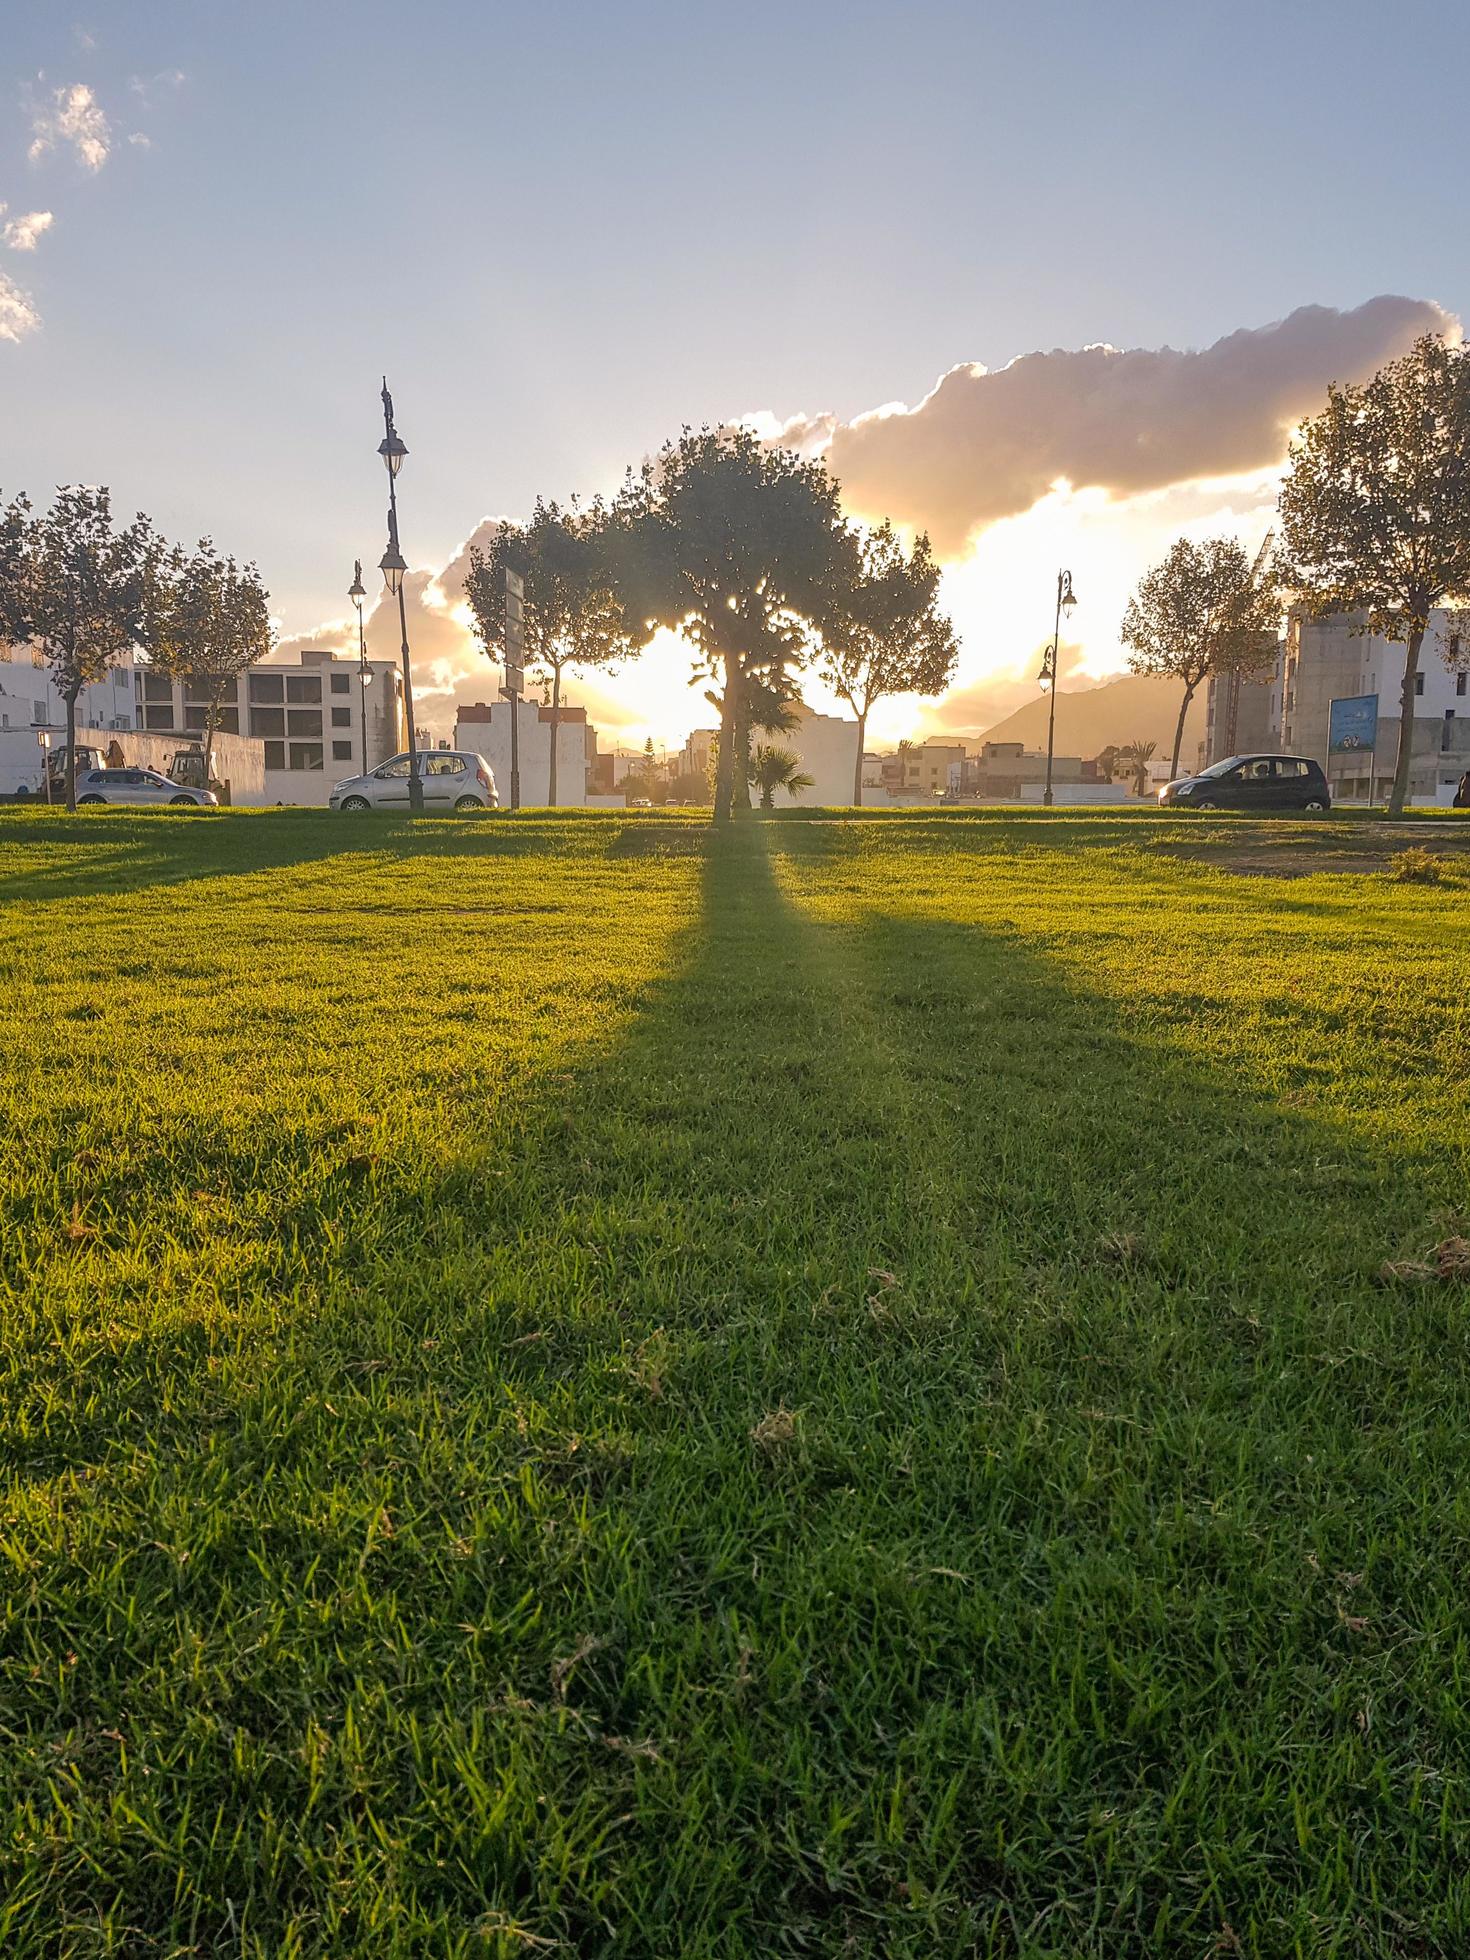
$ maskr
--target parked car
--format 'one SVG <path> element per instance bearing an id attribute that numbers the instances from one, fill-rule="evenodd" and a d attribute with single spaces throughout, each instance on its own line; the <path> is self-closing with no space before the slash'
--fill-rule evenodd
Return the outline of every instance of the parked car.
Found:
<path id="1" fill-rule="evenodd" d="M 78 804 L 161 805 L 177 807 L 217 807 L 220 799 L 212 791 L 185 786 L 156 771 L 143 767 L 103 768 L 78 770 L 76 786 Z"/>
<path id="2" fill-rule="evenodd" d="M 500 807 L 494 775 L 489 763 L 478 753 L 441 750 L 420 750 L 418 758 L 425 810 L 469 812 Z M 395 756 L 372 771 L 338 782 L 329 795 L 331 809 L 355 814 L 375 809 L 408 809 L 410 802 L 410 755 L 405 753 Z"/>
<path id="3" fill-rule="evenodd" d="M 1197 774 L 1172 781 L 1159 789 L 1159 806 L 1204 810 L 1325 812 L 1331 809 L 1331 797 L 1323 770 L 1315 760 L 1287 755 L 1229 756 Z"/>

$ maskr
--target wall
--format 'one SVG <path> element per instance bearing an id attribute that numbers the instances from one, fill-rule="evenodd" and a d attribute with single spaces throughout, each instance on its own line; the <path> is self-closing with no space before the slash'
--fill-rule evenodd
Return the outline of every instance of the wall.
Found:
<path id="1" fill-rule="evenodd" d="M 267 794 L 263 743 L 244 737 L 221 735 L 216 742 L 216 774 L 228 784 L 231 804 L 241 807 L 258 807 L 274 800 Z M 172 735 L 78 727 L 78 747 L 91 746 L 104 751 L 115 739 L 127 765 L 148 767 L 166 774 L 171 757 L 188 743 L 188 738 Z M 41 786 L 41 751 L 34 731 L 0 731 L 0 794 L 13 795 L 23 785 L 33 791 Z M 53 730 L 53 748 L 64 745 L 64 734 Z"/>
<path id="2" fill-rule="evenodd" d="M 65 728 L 65 705 L 47 669 L 35 665 L 29 648 L 0 646 L 0 733 L 37 726 Z M 130 661 L 112 669 L 103 680 L 82 689 L 77 706 L 78 723 L 115 732 L 135 727 L 134 670 Z"/>

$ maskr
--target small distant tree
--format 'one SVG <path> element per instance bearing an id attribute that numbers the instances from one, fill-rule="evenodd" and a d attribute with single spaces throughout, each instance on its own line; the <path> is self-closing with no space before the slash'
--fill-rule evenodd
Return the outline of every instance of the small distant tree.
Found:
<path id="1" fill-rule="evenodd" d="M 920 535 L 907 555 L 891 524 L 886 522 L 859 538 L 857 574 L 838 619 L 825 637 L 822 673 L 828 685 L 852 710 L 857 720 L 857 747 L 852 803 L 862 804 L 862 764 L 869 711 L 881 699 L 908 693 L 935 695 L 944 691 L 952 676 L 959 649 L 953 626 L 938 606 L 939 574 L 927 536 Z"/>
<path id="2" fill-rule="evenodd" d="M 1405 647 L 1399 745 L 1388 813 L 1400 814 L 1408 797 L 1418 660 L 1432 610 L 1445 603 L 1470 603 L 1470 350 L 1428 335 L 1362 385 L 1333 385 L 1324 411 L 1304 425 L 1292 448 L 1279 502 L 1289 582 L 1304 605 L 1314 614 L 1359 613 L 1359 627 Z"/>
<path id="3" fill-rule="evenodd" d="M 616 596 L 604 546 L 609 513 L 599 500 L 584 508 L 574 501 L 568 508 L 538 498 L 527 526 L 503 525 L 485 550 L 472 545 L 464 589 L 477 634 L 489 658 L 504 661 L 505 571 L 518 571 L 524 582 L 523 617 L 524 649 L 535 680 L 548 688 L 551 722 L 548 803 L 558 803 L 558 737 L 564 677 L 569 672 L 606 668 L 638 651 Z"/>
<path id="4" fill-rule="evenodd" d="M 792 800 L 814 786 L 815 778 L 801 770 L 799 757 L 793 751 L 766 744 L 757 744 L 753 751 L 748 764 L 749 781 L 760 791 L 760 808 L 773 809 L 775 789 L 784 788 Z"/>
<path id="5" fill-rule="evenodd" d="M 1095 761 L 1105 781 L 1111 782 L 1114 778 L 1121 755 L 1121 751 L 1117 745 L 1109 744 L 1099 751 Z"/>
<path id="6" fill-rule="evenodd" d="M 28 542 L 30 527 L 30 503 L 23 494 L 0 506 L 0 644 L 21 644 L 31 636 L 26 580 Z"/>
<path id="7" fill-rule="evenodd" d="M 1116 749 L 1115 754 L 1116 761 L 1123 764 L 1131 780 L 1135 793 L 1142 797 L 1146 793 L 1149 777 L 1148 766 L 1156 751 L 1156 742 L 1149 740 L 1135 740 Z"/>
<path id="8" fill-rule="evenodd" d="M 1137 674 L 1178 679 L 1184 686 L 1171 757 L 1171 774 L 1177 776 L 1187 710 L 1199 686 L 1213 673 L 1261 672 L 1274 656 L 1275 628 L 1281 604 L 1272 585 L 1257 582 L 1252 561 L 1236 539 L 1213 539 L 1198 545 L 1181 537 L 1162 561 L 1143 576 L 1123 615 L 1119 636 L 1130 651 L 1128 666 Z"/>
<path id="9" fill-rule="evenodd" d="M 256 567 L 219 553 L 207 537 L 191 552 L 175 550 L 166 555 L 151 591 L 144 641 L 154 669 L 189 684 L 204 697 L 203 753 L 206 781 L 210 775 L 213 745 L 221 724 L 224 700 L 270 648 L 269 598 Z"/>
<path id="10" fill-rule="evenodd" d="M 37 645 L 66 705 L 66 800 L 69 811 L 76 808 L 76 704 L 82 689 L 100 679 L 145 636 L 150 602 L 163 552 L 149 520 L 140 514 L 126 528 L 115 525 L 107 487 L 70 486 L 59 489 L 48 512 L 28 522 L 21 554 L 20 584 L 23 595 L 25 636 Z"/>
<path id="11" fill-rule="evenodd" d="M 642 643 L 661 627 L 681 633 L 695 649 L 696 673 L 717 683 L 721 722 L 713 820 L 729 821 L 749 752 L 748 687 L 757 682 L 783 687 L 792 669 L 811 657 L 853 583 L 853 547 L 833 483 L 822 464 L 764 444 L 747 428 L 687 431 L 629 479 L 615 507 L 615 540 L 619 585 L 631 629 Z"/>

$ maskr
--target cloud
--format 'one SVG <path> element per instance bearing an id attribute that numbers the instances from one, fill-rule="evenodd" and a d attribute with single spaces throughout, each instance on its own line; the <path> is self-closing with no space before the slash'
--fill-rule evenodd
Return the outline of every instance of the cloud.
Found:
<path id="1" fill-rule="evenodd" d="M 110 153 L 111 135 L 108 120 L 90 87 L 79 83 L 54 90 L 49 101 L 38 104 L 32 110 L 32 140 L 28 154 L 32 161 L 38 161 L 60 144 L 71 144 L 84 167 L 94 173 L 101 170 Z"/>
<path id="2" fill-rule="evenodd" d="M 9 248 L 18 251 L 34 251 L 41 235 L 50 228 L 53 222 L 53 214 L 49 211 L 38 211 L 19 216 L 6 223 L 0 233 L 0 240 Z M 5 208 L 0 205 L 0 214 Z"/>
<path id="3" fill-rule="evenodd" d="M 128 87 L 146 107 L 151 107 L 158 94 L 163 91 L 176 91 L 182 87 L 187 79 L 183 71 L 178 69 L 162 70 L 148 77 L 133 76 L 129 78 Z"/>
<path id="4" fill-rule="evenodd" d="M 1425 332 L 1458 332 L 1458 323 L 1434 302 L 1381 295 L 1350 311 L 1307 305 L 1271 325 L 1233 332 L 1204 350 L 1086 348 L 1025 354 L 993 373 L 973 363 L 957 366 L 914 408 L 895 403 L 845 422 L 829 415 L 746 418 L 767 437 L 826 457 L 852 510 L 929 531 L 940 554 L 955 559 L 978 529 L 1031 508 L 1058 482 L 1123 495 L 1267 467 L 1283 458 L 1290 429 L 1322 401 L 1328 382 L 1363 379 Z"/>
<path id="5" fill-rule="evenodd" d="M 40 327 L 41 321 L 31 297 L 5 275 L 0 272 L 0 340 L 17 343 Z"/>
<path id="6" fill-rule="evenodd" d="M 146 151 L 152 148 L 152 141 L 146 134 L 139 132 L 133 132 L 127 137 L 128 144 Z"/>

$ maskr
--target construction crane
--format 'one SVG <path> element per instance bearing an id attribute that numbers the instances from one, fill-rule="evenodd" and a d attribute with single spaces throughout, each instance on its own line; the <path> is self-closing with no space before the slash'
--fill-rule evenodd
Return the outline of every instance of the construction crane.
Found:
<path id="1" fill-rule="evenodd" d="M 1236 671 L 1226 676 L 1226 739 L 1224 754 L 1231 755 L 1235 753 L 1238 728 L 1238 714 L 1242 676 Z M 1269 568 L 1276 530 L 1271 526 L 1267 530 L 1253 563 L 1250 582 L 1253 589 L 1259 589 Z"/>

